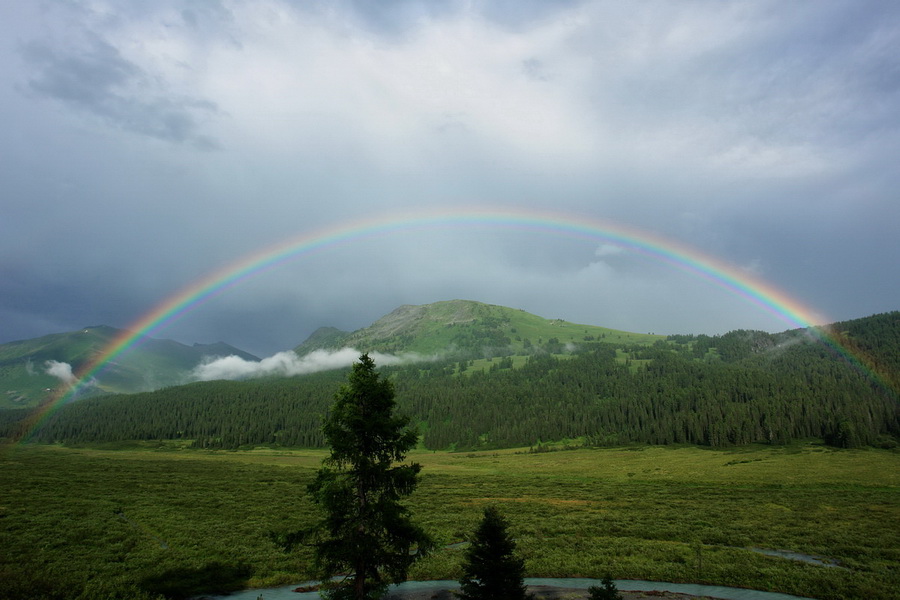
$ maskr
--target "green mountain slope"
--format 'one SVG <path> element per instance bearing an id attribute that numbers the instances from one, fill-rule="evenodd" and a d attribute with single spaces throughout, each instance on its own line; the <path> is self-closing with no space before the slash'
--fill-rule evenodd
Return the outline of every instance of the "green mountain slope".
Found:
<path id="1" fill-rule="evenodd" d="M 0 408 L 19 408 L 37 405 L 46 398 L 62 383 L 61 379 L 48 373 L 48 366 L 54 362 L 67 364 L 75 371 L 99 355 L 107 345 L 121 335 L 124 331 L 106 326 L 91 326 L 78 331 L 49 335 L 33 339 L 0 344 Z M 97 376 L 96 385 L 92 387 L 92 393 L 132 393 L 185 383 L 187 374 L 206 356 L 225 356 L 234 354 L 249 360 L 260 360 L 254 356 L 224 343 L 186 345 L 170 340 L 143 338 L 134 348 L 106 366 Z"/>
<path id="2" fill-rule="evenodd" d="M 437 360 L 381 369 L 395 384 L 400 409 L 418 424 L 426 448 L 478 449 L 536 445 L 561 440 L 589 445 L 654 444 L 684 443 L 718 447 L 756 443 L 785 444 L 797 439 L 820 438 L 840 447 L 871 445 L 895 447 L 900 433 L 900 311 L 834 325 L 879 367 L 886 386 L 801 330 L 779 333 L 738 331 L 718 336 L 675 336 L 648 346 L 586 342 L 564 357 L 541 352 L 516 360 Z M 31 439 L 42 442 L 87 443 L 169 439 L 189 440 L 199 448 L 238 448 L 258 445 L 321 446 L 321 422 L 346 374 L 339 370 L 297 377 L 196 383 L 142 394 L 93 398 L 70 404 L 55 413 Z M 14 438 L 24 415 L 0 410 L 0 437 Z M 489 369 L 472 368 L 472 363 L 490 363 Z"/>
<path id="3" fill-rule="evenodd" d="M 404 305 L 365 328 L 349 333 L 332 328 L 320 328 L 295 350 L 300 356 L 318 349 L 334 349 L 352 347 L 364 352 L 375 351 L 390 353 L 417 353 L 425 355 L 459 355 L 467 357 L 482 356 L 486 357 L 516 354 L 531 354 L 534 349 L 549 346 L 552 352 L 571 344 L 582 344 L 587 341 L 601 341 L 614 344 L 647 345 L 666 338 L 658 335 L 631 333 L 597 326 L 576 324 L 558 319 L 547 319 L 516 309 L 465 300 L 452 300 L 423 305 Z"/>

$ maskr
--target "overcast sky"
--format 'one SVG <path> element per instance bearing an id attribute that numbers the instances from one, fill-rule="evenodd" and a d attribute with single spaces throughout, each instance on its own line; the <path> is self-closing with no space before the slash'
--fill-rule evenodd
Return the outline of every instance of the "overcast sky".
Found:
<path id="1" fill-rule="evenodd" d="M 833 321 L 900 309 L 900 1 L 620 1 L 376 2 L 38 0 L 0 3 L 0 343 L 101 324 L 124 328 L 198 278 L 271 244 L 359 219 L 458 205 L 543 210 L 605 220 L 666 237 L 752 273 Z M 402 232 L 325 248 L 237 286 L 154 335 L 188 343 L 225 341 L 262 356 L 295 346 L 320 325 L 360 328 L 399 306 L 462 298 L 515 307 L 543 316 L 640 332 L 716 334 L 739 328 L 781 331 L 788 325 L 743 299 L 700 278 L 628 252 L 611 252 L 602 240 L 577 240 L 542 232 L 456 228 Z"/>

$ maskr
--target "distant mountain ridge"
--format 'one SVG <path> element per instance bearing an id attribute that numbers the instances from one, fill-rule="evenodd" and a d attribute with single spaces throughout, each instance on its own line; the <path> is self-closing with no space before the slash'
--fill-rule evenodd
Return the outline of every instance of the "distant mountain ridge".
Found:
<path id="1" fill-rule="evenodd" d="M 60 376 L 50 375 L 48 366 L 58 362 L 69 366 L 74 371 L 98 356 L 110 343 L 125 331 L 104 325 L 86 327 L 77 331 L 47 335 L 37 338 L 0 344 L 0 408 L 15 408 L 33 406 L 44 400 L 61 384 L 65 369 L 59 370 Z M 107 364 L 98 376 L 92 391 L 96 393 L 133 393 L 186 383 L 191 370 L 207 357 L 236 355 L 248 360 L 259 361 L 257 357 L 223 342 L 190 346 L 171 340 L 142 337 L 133 349 Z"/>
<path id="2" fill-rule="evenodd" d="M 440 362 L 469 373 L 518 368 L 534 358 L 575 355 L 596 350 L 599 346 L 614 348 L 617 362 L 633 370 L 645 367 L 664 348 L 692 361 L 733 363 L 757 355 L 761 361 L 772 361 L 784 348 L 805 338 L 801 329 L 776 334 L 739 330 L 718 336 L 638 334 L 537 316 L 518 309 L 465 300 L 452 300 L 420 305 L 403 305 L 357 332 L 345 332 L 330 326 L 318 329 L 294 350 L 301 364 L 313 350 L 337 351 L 348 347 L 360 352 L 379 352 L 407 358 L 423 358 L 420 369 L 430 371 Z M 76 373 L 125 332 L 108 326 L 92 326 L 77 331 L 0 344 L 0 408 L 31 408 L 51 396 L 70 367 Z M 189 346 L 175 341 L 143 338 L 125 353 L 104 365 L 85 395 L 117 393 L 129 394 L 190 383 L 192 372 L 204 359 L 233 356 L 259 364 L 260 358 L 222 342 Z M 893 390 L 900 389 L 896 374 L 900 372 L 900 313 L 895 312 L 828 326 L 842 338 L 843 345 L 875 360 L 870 366 L 886 378 Z M 336 368 L 333 360 L 323 369 Z M 253 374 L 238 377 L 252 378 Z"/>
<path id="3" fill-rule="evenodd" d="M 864 370 L 801 329 L 772 334 L 760 331 L 736 330 L 720 335 L 673 335 L 649 344 L 621 343 L 595 339 L 572 345 L 548 341 L 522 355 L 487 358 L 438 357 L 409 364 L 379 365 L 395 386 L 399 410 L 418 426 L 423 446 L 430 449 L 486 449 L 530 446 L 540 451 L 548 441 L 558 445 L 696 444 L 715 448 L 756 443 L 779 445 L 816 438 L 836 447 L 878 446 L 897 449 L 900 439 L 900 312 L 894 312 L 828 325 L 831 336 L 868 363 Z M 321 423 L 348 371 L 352 353 L 345 353 L 345 368 L 293 377 L 267 377 L 242 381 L 206 381 L 139 394 L 105 396 L 66 404 L 30 438 L 43 443 L 101 443 L 128 440 L 182 440 L 197 448 L 251 448 L 256 446 L 317 447 L 324 445 Z M 403 307 L 373 331 L 413 332 L 434 326 L 426 316 L 435 306 Z M 0 411 L 0 439 L 18 439 L 28 423 L 21 411 Z M 482 305 L 440 305 L 437 311 L 481 310 L 480 320 L 504 315 Z M 443 321 L 439 331 L 457 334 L 459 321 Z M 310 337 L 336 341 L 334 329 Z M 554 332 L 568 330 L 550 320 Z"/>
<path id="4" fill-rule="evenodd" d="M 403 305 L 363 329 L 348 333 L 333 327 L 320 327 L 293 351 L 301 356 L 316 350 L 337 350 L 350 347 L 361 351 L 464 358 L 518 355 L 544 350 L 553 353 L 586 341 L 607 341 L 611 343 L 645 345 L 665 338 L 656 335 L 631 333 L 597 326 L 576 324 L 559 319 L 547 319 L 516 309 L 467 300 L 451 300 L 422 305 Z M 124 331 L 102 324 L 74 331 L 0 344 L 0 408 L 23 408 L 39 404 L 61 385 L 66 369 L 61 365 L 55 376 L 48 370 L 51 363 L 63 363 L 76 372 L 101 352 Z M 206 358 L 234 356 L 257 363 L 259 358 L 226 343 L 186 345 L 172 340 L 143 337 L 127 352 L 106 364 L 91 387 L 85 390 L 88 395 L 108 393 L 134 393 L 189 383 L 191 371 Z"/>
<path id="5" fill-rule="evenodd" d="M 529 349 L 546 345 L 564 345 L 597 340 L 626 344 L 649 344 L 666 338 L 658 335 L 631 333 L 598 326 L 571 323 L 560 319 L 548 319 L 521 310 L 469 300 L 450 300 L 421 305 L 403 305 L 379 319 L 371 325 L 353 332 L 345 332 L 332 327 L 318 329 L 305 341 L 293 350 L 300 356 L 319 349 L 332 350 L 349 347 L 367 352 L 436 354 L 456 353 L 468 356 L 480 355 L 486 357 L 526 353 Z"/>

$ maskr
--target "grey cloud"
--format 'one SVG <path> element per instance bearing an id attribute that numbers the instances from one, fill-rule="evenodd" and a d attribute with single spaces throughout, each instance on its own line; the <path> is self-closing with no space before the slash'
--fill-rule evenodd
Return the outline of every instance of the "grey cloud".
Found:
<path id="1" fill-rule="evenodd" d="M 236 21 L 229 7 L 225 6 L 220 0 L 187 0 L 181 3 L 182 7 L 180 14 L 181 19 L 190 31 L 193 38 L 203 37 L 208 39 L 221 41 L 235 48 L 243 48 L 242 44 L 235 30 Z"/>
<path id="2" fill-rule="evenodd" d="M 457 0 L 442 0 L 426 2 L 419 0 L 391 0 L 375 3 L 364 0 L 344 0 L 330 4 L 343 5 L 344 10 L 335 11 L 339 14 L 346 16 L 348 12 L 354 15 L 369 28 L 382 34 L 391 36 L 402 35 L 414 29 L 423 20 L 438 18 L 458 11 L 462 5 Z M 322 10 L 318 6 L 315 10 Z"/>
<path id="3" fill-rule="evenodd" d="M 232 13 L 218 0 L 191 0 L 186 3 L 186 7 L 181 10 L 181 14 L 182 18 L 187 25 L 195 30 L 201 29 L 205 27 L 212 29 L 218 28 L 225 24 L 230 24 L 234 21 Z"/>
<path id="4" fill-rule="evenodd" d="M 502 0 L 483 3 L 473 3 L 466 0 L 385 0 L 375 3 L 364 0 L 342 0 L 335 2 L 298 5 L 300 9 L 311 12 L 328 12 L 345 18 L 350 14 L 365 27 L 383 36 L 400 37 L 411 33 L 425 21 L 451 18 L 455 16 L 468 15 L 483 18 L 504 29 L 513 30 L 525 29 L 553 16 L 558 13 L 585 4 L 584 0 Z"/>
<path id="5" fill-rule="evenodd" d="M 771 285 L 833 317 L 850 318 L 897 308 L 897 176 L 900 4 L 858 1 L 724 3 L 711 1 L 583 2 L 390 2 L 230 2 L 125 0 L 105 3 L 0 3 L 0 59 L 14 85 L 0 88 L 0 106 L 9 123 L 0 142 L 0 172 L 6 195 L 0 229 L 0 342 L 103 323 L 123 327 L 197 279 L 274 243 L 334 226 L 432 208 L 453 213 L 463 205 L 537 210 L 617 223 L 674 240 L 733 265 L 754 265 Z M 477 226 L 388 233 L 324 248 L 232 287 L 154 334 L 188 343 L 224 340 L 262 357 L 295 345 L 322 324 L 349 330 L 367 325 L 402 304 L 419 304 L 459 297 L 512 306 L 551 318 L 657 333 L 719 333 L 736 328 L 782 329 L 783 322 L 699 279 L 592 241 Z M 214 147 L 217 140 L 230 140 L 221 151 L 198 156 L 170 145 Z M 135 135 L 171 143 L 133 144 Z"/>
<path id="6" fill-rule="evenodd" d="M 89 49 L 77 54 L 62 54 L 45 44 L 38 42 L 31 42 L 25 45 L 22 51 L 23 56 L 37 74 L 29 82 L 31 89 L 61 101 L 71 103 L 91 111 L 101 111 L 103 106 L 116 94 L 116 89 L 124 85 L 140 73 L 140 69 L 123 58 L 116 48 L 100 40 L 94 40 Z"/>
<path id="7" fill-rule="evenodd" d="M 536 58 L 530 58 L 522 61 L 522 65 L 523 71 L 527 77 L 541 81 L 545 81 L 549 80 L 549 76 L 542 61 Z"/>
<path id="8" fill-rule="evenodd" d="M 893 87 L 897 72 L 898 4 L 838 2 L 749 4 L 694 2 L 675 3 L 649 2 L 637 10 L 617 8 L 613 3 L 590 3 L 583 8 L 589 25 L 575 29 L 574 38 L 584 57 L 593 57 L 586 90 L 598 112 L 606 113 L 605 125 L 626 139 L 658 139 L 657 147 L 665 145 L 667 137 L 697 140 L 687 144 L 687 157 L 749 151 L 757 157 L 772 149 L 775 163 L 782 154 L 792 154 L 795 160 L 815 164 L 829 150 L 896 128 L 895 116 L 898 97 Z"/>
<path id="9" fill-rule="evenodd" d="M 664 79 L 679 92 L 685 107 L 701 107 L 713 118 L 729 121 L 762 139 L 819 144 L 843 143 L 883 127 L 886 121 L 893 121 L 894 111 L 886 106 L 897 106 L 898 62 L 896 50 L 900 35 L 896 27 L 898 9 L 878 2 L 878 11 L 869 3 L 818 2 L 787 6 L 785 11 L 762 10 L 750 15 L 726 15 L 718 24 L 739 28 L 743 33 L 712 48 L 684 64 Z"/>
<path id="10" fill-rule="evenodd" d="M 0 266 L 0 296 L 3 300 L 0 306 L 0 321 L 4 341 L 34 337 L 33 332 L 37 330 L 49 333 L 75 330 L 89 325 L 108 324 L 123 326 L 134 317 L 131 307 L 137 298 L 124 290 L 105 284 L 110 274 L 91 275 L 89 266 L 79 272 L 49 268 L 44 264 L 30 264 L 20 267 Z M 41 262 L 46 263 L 57 263 L 57 257 L 50 257 Z"/>
<path id="11" fill-rule="evenodd" d="M 483 12 L 486 18 L 499 25 L 510 29 L 526 28 L 552 17 L 557 13 L 575 8 L 588 2 L 584 0 L 500 0 L 474 5 Z"/>
<path id="12" fill-rule="evenodd" d="M 171 142 L 189 144 L 201 150 L 216 150 L 220 145 L 215 138 L 202 132 L 202 123 L 220 114 L 217 105 L 211 101 L 180 96 L 166 96 L 163 90 L 154 90 L 149 82 L 154 79 L 137 65 L 124 58 L 118 49 L 101 39 L 94 37 L 84 49 L 61 49 L 42 42 L 32 41 L 22 47 L 21 54 L 32 73 L 27 86 L 34 92 L 93 115 L 118 128 Z"/>

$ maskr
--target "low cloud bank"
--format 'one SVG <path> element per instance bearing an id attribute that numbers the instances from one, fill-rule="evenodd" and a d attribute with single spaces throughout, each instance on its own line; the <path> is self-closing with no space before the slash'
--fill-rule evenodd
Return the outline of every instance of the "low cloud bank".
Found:
<path id="1" fill-rule="evenodd" d="M 74 383 L 76 379 L 73 372 L 72 366 L 68 363 L 52 360 L 45 361 L 45 372 L 50 375 L 60 379 L 63 383 L 70 384 Z"/>
<path id="2" fill-rule="evenodd" d="M 218 357 L 207 359 L 192 370 L 192 379 L 199 381 L 206 381 L 224 379 L 241 379 L 266 376 L 290 376 L 348 367 L 359 358 L 361 352 L 352 348 L 345 348 L 335 351 L 317 350 L 300 357 L 294 351 L 284 351 L 258 361 L 249 361 L 237 356 Z M 406 353 L 399 355 L 384 354 L 370 351 L 370 356 L 377 365 L 392 365 L 425 361 L 430 358 L 414 353 Z"/>

